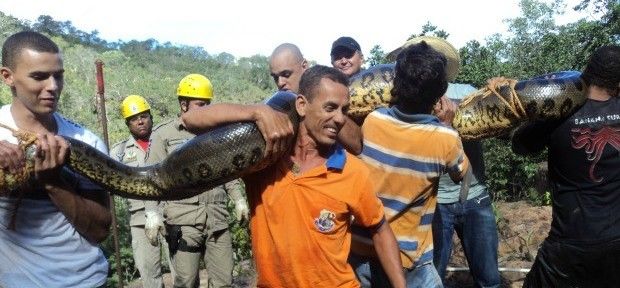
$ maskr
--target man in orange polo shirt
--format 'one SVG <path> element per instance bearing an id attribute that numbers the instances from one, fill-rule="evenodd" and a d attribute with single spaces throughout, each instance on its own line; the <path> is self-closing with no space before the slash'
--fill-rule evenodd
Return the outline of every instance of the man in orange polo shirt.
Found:
<path id="1" fill-rule="evenodd" d="M 261 171 L 245 176 L 246 190 L 251 208 L 251 219 L 252 245 L 258 272 L 258 287 L 360 287 L 351 267 L 347 262 L 351 241 L 350 224 L 354 215 L 357 224 L 370 228 L 374 245 L 393 287 L 405 287 L 398 249 L 393 233 L 385 220 L 382 204 L 373 192 L 368 170 L 360 160 L 345 151 L 337 141 L 337 135 L 344 124 L 349 103 L 347 76 L 335 69 L 323 66 L 315 66 L 305 71 L 300 82 L 299 94 L 295 96 L 295 104 L 300 120 L 293 147 L 289 149 L 294 130 L 287 116 L 264 105 L 215 104 L 200 110 L 190 111 L 182 116 L 186 127 L 202 131 L 225 123 L 255 120 L 267 143 L 266 157 L 277 160 L 275 164 Z"/>

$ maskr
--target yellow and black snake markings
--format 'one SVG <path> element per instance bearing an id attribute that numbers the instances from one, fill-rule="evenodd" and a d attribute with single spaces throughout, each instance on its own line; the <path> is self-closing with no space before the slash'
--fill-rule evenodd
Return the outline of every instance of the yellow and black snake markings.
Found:
<path id="1" fill-rule="evenodd" d="M 160 163 L 146 167 L 131 167 L 115 161 L 105 154 L 86 144 L 74 139 L 66 139 L 71 143 L 70 155 L 67 164 L 71 170 L 85 176 L 114 194 L 133 199 L 156 200 L 175 200 L 194 196 L 250 172 L 260 170 L 270 163 L 264 160 L 265 141 L 254 123 L 245 122 L 226 125 L 194 138 L 172 153 Z M 567 116 L 585 102 L 584 87 L 578 72 L 562 74 L 556 79 L 546 79 L 544 75 L 531 80 L 519 81 L 502 78 L 467 96 L 459 105 L 453 124 L 463 139 L 477 139 L 501 135 L 518 126 L 521 122 L 539 118 L 555 118 Z M 372 67 L 351 78 L 349 115 L 360 120 L 378 107 L 390 106 L 392 84 L 394 77 L 394 63 Z M 296 129 L 298 116 L 294 108 L 295 94 L 290 92 L 278 92 L 266 103 L 275 109 L 287 113 Z"/>
<path id="2" fill-rule="evenodd" d="M 586 98 L 584 84 L 580 78 L 580 73 L 572 71 L 563 71 L 565 72 L 551 73 L 527 80 L 519 81 L 507 79 L 500 79 L 467 96 L 460 104 L 453 123 L 463 139 L 477 139 L 502 135 L 517 127 L 522 122 L 540 119 L 560 119 L 567 116 L 583 104 Z"/>
<path id="3" fill-rule="evenodd" d="M 350 80 L 349 91 L 350 101 L 349 116 L 356 119 L 362 119 L 371 112 L 380 107 L 387 107 L 391 100 L 391 90 L 393 85 L 394 73 L 394 64 L 382 64 L 367 69 L 354 76 Z"/>

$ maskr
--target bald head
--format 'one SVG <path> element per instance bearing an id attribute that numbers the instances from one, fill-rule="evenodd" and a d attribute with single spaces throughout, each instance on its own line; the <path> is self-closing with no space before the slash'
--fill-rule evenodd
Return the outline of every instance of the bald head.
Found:
<path id="1" fill-rule="evenodd" d="M 298 94 L 299 86 L 299 82 L 303 73 L 308 67 L 307 61 L 304 58 L 300 50 L 296 45 L 289 43 L 283 43 L 275 48 L 270 57 L 270 73 L 279 90 L 283 91 L 285 90 L 289 90 Z"/>
<path id="2" fill-rule="evenodd" d="M 290 54 L 290 56 L 295 58 L 296 60 L 300 61 L 304 60 L 303 56 L 300 50 L 295 44 L 289 43 L 283 43 L 276 47 L 272 53 L 270 57 L 271 59 L 276 58 L 282 55 L 286 54 Z"/>

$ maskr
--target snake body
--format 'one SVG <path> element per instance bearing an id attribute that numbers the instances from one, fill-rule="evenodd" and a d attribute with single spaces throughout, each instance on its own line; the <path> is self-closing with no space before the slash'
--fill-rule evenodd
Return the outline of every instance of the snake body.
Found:
<path id="1" fill-rule="evenodd" d="M 349 91 L 350 99 L 349 116 L 361 122 L 366 115 L 380 107 L 385 107 L 389 106 L 391 99 L 391 90 L 393 86 L 394 72 L 394 64 L 381 64 L 362 71 L 354 76 L 350 78 Z"/>
<path id="2" fill-rule="evenodd" d="M 222 126 L 195 137 L 169 155 L 160 163 L 144 167 L 132 167 L 114 160 L 104 153 L 78 140 L 66 138 L 70 145 L 70 151 L 66 164 L 72 170 L 88 178 L 113 194 L 128 198 L 150 200 L 175 200 L 191 197 L 248 173 L 259 170 L 271 164 L 264 159 L 265 142 L 255 123 L 251 122 L 242 122 Z M 298 122 L 294 102 L 296 95 L 290 92 L 278 92 L 266 103 L 274 109 L 287 113 L 294 124 Z"/>
<path id="3" fill-rule="evenodd" d="M 460 103 L 453 121 L 453 126 L 459 133 L 462 139 L 471 140 L 497 136 L 507 133 L 524 122 L 539 119 L 557 119 L 565 117 L 573 112 L 585 102 L 585 85 L 580 78 L 580 72 L 572 71 L 564 71 L 542 75 L 528 80 L 517 81 L 513 79 L 499 78 L 494 78 L 484 87 L 465 97 Z M 349 115 L 355 119 L 361 119 L 378 107 L 385 107 L 390 106 L 392 82 L 394 78 L 394 64 L 386 64 L 373 67 L 363 71 L 351 78 L 349 92 L 351 97 Z"/>
<path id="4" fill-rule="evenodd" d="M 453 122 L 453 127 L 459 131 L 461 138 L 467 140 L 478 139 L 503 135 L 525 122 L 540 119 L 560 119 L 568 116 L 584 103 L 586 99 L 585 90 L 585 85 L 580 77 L 580 72 L 572 71 L 563 71 L 543 75 L 527 80 L 519 81 L 503 78 L 495 78 L 490 80 L 487 86 L 469 95 L 460 103 Z"/>
<path id="5" fill-rule="evenodd" d="M 67 139 L 71 145 L 67 164 L 70 169 L 85 176 L 114 194 L 133 199 L 158 200 L 175 200 L 193 196 L 246 174 L 263 168 L 270 164 L 264 158 L 265 142 L 256 125 L 250 122 L 242 122 L 223 126 L 193 138 L 158 164 L 145 167 L 130 167 L 114 160 L 107 155 L 84 143 L 74 139 Z M 493 80 L 485 87 L 467 96 L 459 105 L 453 125 L 464 139 L 478 139 L 502 134 L 518 126 L 521 122 L 538 118 L 554 118 L 566 116 L 585 101 L 584 85 L 579 78 L 578 71 L 545 75 L 530 80 L 520 81 L 501 78 Z M 392 82 L 394 78 L 394 64 L 375 66 L 360 73 L 351 79 L 349 90 L 350 96 L 350 117 L 361 119 L 378 107 L 390 106 Z M 299 121 L 294 106 L 295 94 L 290 92 L 278 92 L 266 103 L 273 108 L 287 113 L 295 127 Z M 0 190 L 7 189 L 0 182 Z"/>

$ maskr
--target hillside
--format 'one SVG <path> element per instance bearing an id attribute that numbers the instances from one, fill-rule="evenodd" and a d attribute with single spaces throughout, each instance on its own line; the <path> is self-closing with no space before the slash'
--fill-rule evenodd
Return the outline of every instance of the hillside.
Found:
<path id="1" fill-rule="evenodd" d="M 238 59 L 227 53 L 211 55 L 201 48 L 185 46 L 181 47 L 173 46 L 168 43 L 160 44 L 154 40 L 109 44 L 105 47 L 80 39 L 47 33 L 59 45 L 63 52 L 65 71 L 65 85 L 59 107 L 60 112 L 102 135 L 97 120 L 95 101 L 96 92 L 95 71 L 95 60 L 99 59 L 104 62 L 104 73 L 106 104 L 110 145 L 127 136 L 124 121 L 120 116 L 119 109 L 120 102 L 126 95 L 135 94 L 143 96 L 150 102 L 157 123 L 168 117 L 176 117 L 179 110 L 176 94 L 176 88 L 181 78 L 190 73 L 199 73 L 207 76 L 214 85 L 215 102 L 256 103 L 271 95 L 276 88 L 269 75 L 267 58 L 260 55 Z M 0 43 L 15 32 L 26 29 L 27 25 L 12 17 L 0 12 Z M 9 89 L 3 84 L 0 90 L 0 104 L 8 103 L 11 97 Z M 69 27 L 64 29 L 72 31 Z"/>

